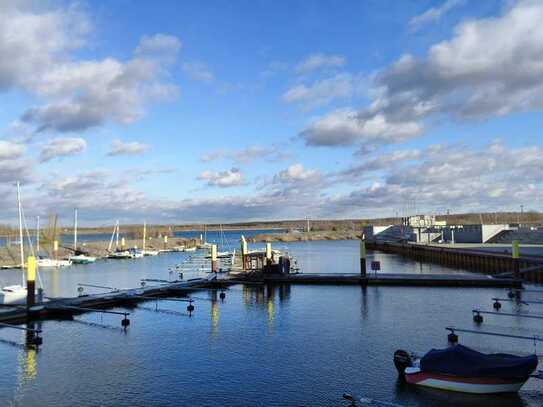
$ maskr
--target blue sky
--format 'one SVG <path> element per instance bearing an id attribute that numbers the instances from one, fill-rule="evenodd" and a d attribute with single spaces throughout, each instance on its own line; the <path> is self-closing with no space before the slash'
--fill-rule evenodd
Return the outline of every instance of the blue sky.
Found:
<path id="1" fill-rule="evenodd" d="M 13 222 L 14 181 L 21 180 L 27 216 L 44 215 L 53 210 L 66 220 L 77 206 L 83 223 L 105 225 L 118 218 L 125 222 L 223 222 L 261 219 L 378 217 L 417 212 L 516 210 L 520 204 L 531 210 L 540 210 L 543 161 L 541 130 L 543 55 L 543 33 L 538 18 L 543 16 L 543 3 L 534 0 L 477 2 L 468 0 L 404 1 L 287 1 L 144 2 L 125 0 L 90 2 L 9 0 L 0 6 L 0 88 L 0 191 L 5 194 L 3 222 Z"/>

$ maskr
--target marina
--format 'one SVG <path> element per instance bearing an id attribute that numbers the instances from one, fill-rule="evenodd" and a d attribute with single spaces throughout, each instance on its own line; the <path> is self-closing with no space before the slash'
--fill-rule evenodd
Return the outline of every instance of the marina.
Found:
<path id="1" fill-rule="evenodd" d="M 394 346 L 409 345 L 415 351 L 447 344 L 446 327 L 458 326 L 457 334 L 471 321 L 469 314 L 475 305 L 483 305 L 493 298 L 507 297 L 508 286 L 476 285 L 460 290 L 451 286 L 404 284 L 415 276 L 421 281 L 442 276 L 447 280 L 495 280 L 486 276 L 410 260 L 395 255 L 367 250 L 367 264 L 379 261 L 382 270 L 377 274 L 385 279 L 403 278 L 403 286 L 373 284 L 360 284 L 360 244 L 356 241 L 298 242 L 275 248 L 297 260 L 300 273 L 287 276 L 291 281 L 243 281 L 236 272 L 229 281 L 226 273 L 217 273 L 217 281 L 210 280 L 211 260 L 199 255 L 205 268 L 195 268 L 192 272 L 173 265 L 196 264 L 191 253 L 175 252 L 125 261 L 103 260 L 92 264 L 72 265 L 69 273 L 62 269 L 42 270 L 45 291 L 51 300 L 42 317 L 21 326 L 40 330 L 34 369 L 40 373 L 29 380 L 36 392 L 27 388 L 19 396 L 30 402 L 38 396 L 37 390 L 48 382 L 40 365 L 66 367 L 64 362 L 51 362 L 51 347 L 67 346 L 67 351 L 78 348 L 86 336 L 73 333 L 89 331 L 95 338 L 92 345 L 85 340 L 87 351 L 80 355 L 84 360 L 93 354 L 94 363 L 103 363 L 109 352 L 120 352 L 133 361 L 149 329 L 161 331 L 161 342 L 173 357 L 172 362 L 159 358 L 158 367 L 186 381 L 202 368 L 217 383 L 210 387 L 228 397 L 225 405 L 237 405 L 254 392 L 263 392 L 268 379 L 253 380 L 246 391 L 234 394 L 227 390 L 238 377 L 237 368 L 259 369 L 265 365 L 280 373 L 276 379 L 294 381 L 289 385 L 281 384 L 282 393 L 267 391 L 260 396 L 265 404 L 280 405 L 282 400 L 314 400 L 314 405 L 337 404 L 345 391 L 367 394 L 376 399 L 394 402 L 400 405 L 433 406 L 439 399 L 440 405 L 471 405 L 474 396 L 447 401 L 437 394 L 409 390 L 397 385 L 391 358 Z M 338 332 L 342 332 L 340 344 L 361 357 L 366 346 L 382 350 L 382 362 L 355 361 L 331 371 L 338 380 L 331 380 L 326 361 L 339 351 L 325 342 Z M 506 350 L 529 353 L 533 346 L 533 341 L 502 337 L 494 341 L 466 331 L 459 342 L 485 350 Z M 508 323 L 505 316 L 501 325 L 485 321 L 486 331 L 528 337 L 526 331 L 543 336 L 536 319 L 525 319 L 521 325 Z M 536 405 L 541 393 L 537 379 L 530 379 L 518 396 L 503 396 L 494 400 L 498 405 Z M 20 340 L 15 330 L 0 328 L 0 342 L 13 343 L 5 349 L 34 355 L 36 333 L 25 333 Z M 303 343 L 316 371 L 300 382 L 291 366 L 288 374 L 280 367 L 295 361 L 301 374 L 308 366 L 294 356 L 293 349 Z M 369 377 L 353 373 L 357 363 L 373 366 L 378 363 L 385 367 L 374 380 L 381 385 L 379 392 L 368 384 Z M 228 352 L 238 348 L 233 341 L 239 328 L 247 332 L 241 344 L 256 355 L 238 359 Z M 212 403 L 214 398 L 189 385 L 188 393 L 181 398 L 187 401 L 196 396 Z M 325 284 L 300 284 L 295 279 L 314 278 L 308 269 L 314 270 L 319 279 L 332 278 Z M 396 343 L 376 344 L 380 335 L 401 335 L 404 339 Z M 330 253 L 342 253 L 342 261 L 336 263 L 336 273 L 329 273 Z M 417 329 L 426 329 L 427 335 L 419 337 L 410 323 L 413 309 L 418 316 Z M 308 379 L 318 382 L 323 391 L 317 398 L 305 384 Z M 279 337 L 284 344 L 275 352 L 281 357 L 272 359 L 266 353 Z M 10 324 L 25 318 L 25 308 L 13 312 Z M 158 393 L 150 387 L 151 397 L 162 397 L 165 404 L 171 402 L 169 393 Z M 379 322 L 392 312 L 396 322 L 388 328 Z M 69 345 L 59 338 L 67 329 L 76 340 Z M 117 405 L 125 405 L 122 397 L 102 389 L 107 397 L 113 397 Z M 120 395 L 142 382 L 126 380 Z M 407 297 L 412 311 L 402 311 L 401 302 Z M 327 324 L 326 330 L 315 331 L 323 317 Z M 340 281 L 346 278 L 353 279 L 356 274 L 357 282 L 345 285 Z M 525 292 L 523 299 L 533 298 L 538 292 Z M 4 277 L 16 276 L 16 271 L 4 270 Z M 144 369 L 147 378 L 155 377 L 151 370 Z M 206 339 L 202 344 L 198 339 L 202 334 Z M 135 364 L 141 369 L 145 359 Z M 241 362 L 248 357 L 252 365 Z M 66 388 L 63 395 L 69 397 L 70 391 Z M 423 293 L 419 300 L 413 295 Z M 213 361 L 203 362 L 212 355 Z M 120 338 L 115 331 L 124 333 Z"/>

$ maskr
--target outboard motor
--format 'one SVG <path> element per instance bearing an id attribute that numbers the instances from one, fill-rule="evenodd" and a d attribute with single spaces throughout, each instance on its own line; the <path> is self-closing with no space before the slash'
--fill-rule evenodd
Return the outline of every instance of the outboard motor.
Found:
<path id="1" fill-rule="evenodd" d="M 403 350 L 397 350 L 394 354 L 394 364 L 398 372 L 399 376 L 403 378 L 404 377 L 405 369 L 408 367 L 412 367 L 413 363 L 409 354 L 409 353 Z"/>

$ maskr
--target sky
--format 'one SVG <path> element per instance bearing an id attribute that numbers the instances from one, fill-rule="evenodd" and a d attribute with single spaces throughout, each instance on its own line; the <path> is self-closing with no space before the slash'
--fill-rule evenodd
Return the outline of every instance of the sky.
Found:
<path id="1" fill-rule="evenodd" d="M 76 207 L 82 225 L 106 226 L 118 219 L 123 223 L 192 223 L 317 218 L 337 219 L 504 210 L 541 210 L 543 178 L 543 0 L 410 0 L 306 1 L 135 1 L 2 0 L 0 8 L 0 223 L 16 223 L 16 184 L 19 180 L 26 219 L 56 213 L 69 226 Z"/>

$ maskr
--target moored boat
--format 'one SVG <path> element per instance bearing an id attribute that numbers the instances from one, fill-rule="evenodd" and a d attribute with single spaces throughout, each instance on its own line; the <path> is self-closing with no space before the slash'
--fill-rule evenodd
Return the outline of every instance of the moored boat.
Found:
<path id="1" fill-rule="evenodd" d="M 88 264 L 93 263 L 96 261 L 96 257 L 87 255 L 82 253 L 68 257 L 68 261 L 69 260 L 74 264 Z"/>
<path id="2" fill-rule="evenodd" d="M 8 305 L 11 304 L 25 304 L 27 296 L 27 288 L 23 286 L 19 285 L 13 285 L 11 286 L 5 286 L 0 289 L 0 304 Z"/>
<path id="3" fill-rule="evenodd" d="M 524 357 L 506 354 L 486 354 L 478 352 L 462 345 L 457 345 L 444 349 L 433 349 L 419 359 L 412 358 L 410 354 L 402 350 L 396 351 L 394 355 L 394 363 L 401 377 L 409 384 L 459 392 L 478 394 L 492 394 L 518 392 L 538 366 L 538 359 L 536 355 L 532 355 Z"/>
<path id="4" fill-rule="evenodd" d="M 129 259 L 133 258 L 133 256 L 130 252 L 129 250 L 116 250 L 108 254 L 107 258 L 112 259 Z"/>
<path id="5" fill-rule="evenodd" d="M 45 268 L 56 268 L 67 267 L 72 265 L 72 261 L 71 260 L 61 259 L 53 259 L 45 257 L 40 257 L 37 259 L 37 263 L 38 267 Z"/>

